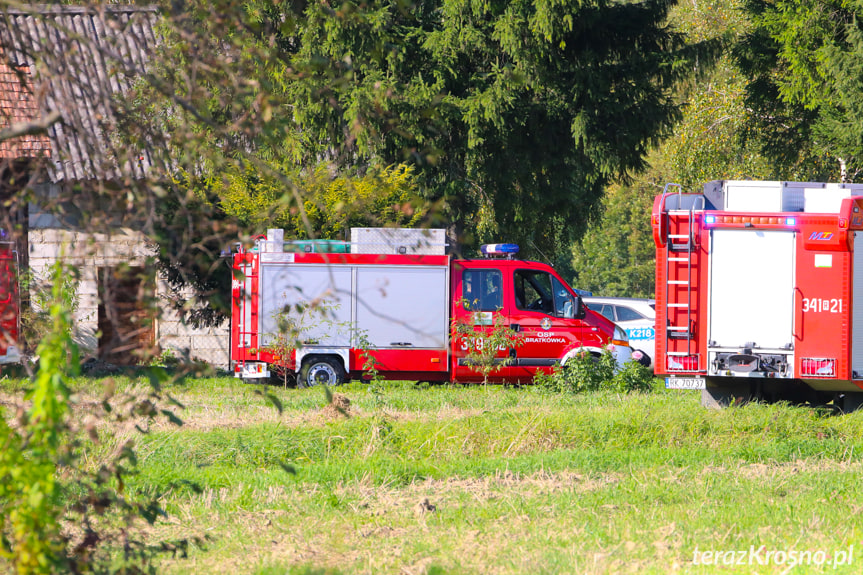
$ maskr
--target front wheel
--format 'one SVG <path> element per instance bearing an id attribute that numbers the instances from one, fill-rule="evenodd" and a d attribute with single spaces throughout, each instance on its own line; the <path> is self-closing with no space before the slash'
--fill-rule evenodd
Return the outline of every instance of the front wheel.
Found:
<path id="1" fill-rule="evenodd" d="M 345 380 L 345 372 L 340 361 L 334 358 L 326 357 L 309 358 L 304 362 L 299 374 L 298 383 L 299 387 L 310 387 L 320 385 L 325 385 L 330 386 L 341 385 Z"/>

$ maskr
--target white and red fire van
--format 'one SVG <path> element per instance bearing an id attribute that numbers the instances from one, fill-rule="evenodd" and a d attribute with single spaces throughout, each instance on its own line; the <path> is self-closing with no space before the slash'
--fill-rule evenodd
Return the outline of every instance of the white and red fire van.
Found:
<path id="1" fill-rule="evenodd" d="M 509 244 L 484 246 L 485 259 L 455 259 L 446 253 L 443 230 L 354 228 L 351 243 L 283 242 L 282 230 L 269 230 L 267 237 L 250 250 L 239 249 L 232 258 L 234 267 L 231 360 L 237 378 L 267 378 L 271 370 L 296 372 L 299 385 L 337 384 L 349 378 L 361 378 L 371 354 L 378 374 L 387 379 L 476 382 L 484 380 L 479 370 L 465 359 L 470 346 L 483 346 L 484 336 L 496 322 L 515 331 L 520 345 L 497 350 L 503 366 L 493 372 L 489 381 L 513 383 L 530 382 L 538 371 L 548 371 L 556 364 L 563 364 L 580 352 L 598 354 L 607 347 L 621 364 L 632 356 L 624 331 L 606 318 L 587 309 L 572 288 L 548 264 L 512 259 L 519 247 Z M 474 334 L 453 335 L 452 319 L 473 324 Z"/>

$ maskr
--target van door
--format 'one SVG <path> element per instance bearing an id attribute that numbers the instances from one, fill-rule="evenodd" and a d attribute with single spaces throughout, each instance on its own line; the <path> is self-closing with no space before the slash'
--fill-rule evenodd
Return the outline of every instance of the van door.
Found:
<path id="1" fill-rule="evenodd" d="M 513 304 L 510 314 L 510 323 L 522 333 L 522 344 L 517 350 L 516 369 L 513 374 L 523 378 L 531 378 L 538 370 L 549 371 L 568 350 L 581 345 L 584 322 L 576 317 L 582 303 L 565 283 L 547 271 L 531 269 L 518 269 L 513 272 Z"/>
<path id="2" fill-rule="evenodd" d="M 454 380 L 464 382 L 482 381 L 482 375 L 480 371 L 471 366 L 467 356 L 471 348 L 484 346 L 487 334 L 495 328 L 495 322 L 505 327 L 509 327 L 508 306 L 503 294 L 511 291 L 504 283 L 504 274 L 500 268 L 487 266 L 467 267 L 457 263 L 454 267 L 453 302 L 452 316 L 461 326 L 472 327 L 470 333 L 459 335 L 453 339 L 452 349 Z M 502 365 L 490 372 L 489 381 L 498 382 L 510 379 L 511 365 Z M 502 363 L 509 355 L 509 349 L 502 349 L 497 352 L 498 360 Z"/>

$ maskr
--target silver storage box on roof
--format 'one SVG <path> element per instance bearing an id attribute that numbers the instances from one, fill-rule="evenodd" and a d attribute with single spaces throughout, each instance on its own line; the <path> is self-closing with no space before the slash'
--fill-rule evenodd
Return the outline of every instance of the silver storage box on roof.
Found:
<path id="1" fill-rule="evenodd" d="M 863 195 L 863 184 L 852 184 L 776 181 L 723 180 L 707 182 L 704 186 L 704 196 L 709 205 L 708 209 L 743 212 L 797 212 L 820 213 L 838 213 L 843 199 L 852 196 Z"/>
<path id="2" fill-rule="evenodd" d="M 805 204 L 804 211 L 812 213 L 839 213 L 841 206 L 842 200 L 849 197 L 863 195 L 863 184 L 850 184 L 828 183 L 826 184 L 817 184 L 812 187 L 808 187 L 804 190 Z"/>
<path id="3" fill-rule="evenodd" d="M 370 228 L 351 228 L 351 253 L 358 254 L 405 254 L 428 255 L 446 255 L 446 243 L 445 230 L 441 229 Z"/>
<path id="4" fill-rule="evenodd" d="M 813 187 L 818 184 L 778 181 L 725 181 L 724 186 L 724 207 L 725 211 L 780 212 L 799 212 L 804 210 L 804 190 L 808 187 Z"/>

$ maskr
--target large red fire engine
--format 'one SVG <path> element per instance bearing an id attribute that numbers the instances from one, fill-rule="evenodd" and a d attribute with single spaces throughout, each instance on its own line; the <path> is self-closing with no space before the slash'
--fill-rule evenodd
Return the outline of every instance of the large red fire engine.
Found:
<path id="1" fill-rule="evenodd" d="M 863 235 L 863 185 L 786 182 L 716 181 L 706 184 L 703 193 L 687 194 L 671 183 L 655 201 L 651 220 L 656 248 L 656 373 L 666 375 L 666 387 L 702 389 L 702 403 L 713 406 L 750 398 L 832 404 L 847 409 L 856 409 L 863 400 Z"/>
<path id="2" fill-rule="evenodd" d="M 338 384 L 348 378 L 361 378 L 371 355 L 378 375 L 388 379 L 475 382 L 484 380 L 478 368 L 466 358 L 470 346 L 482 347 L 487 332 L 502 324 L 515 332 L 520 344 L 497 350 L 502 366 L 492 372 L 489 382 L 530 382 L 538 370 L 547 371 L 583 351 L 598 354 L 607 346 L 621 363 L 632 356 L 624 331 L 602 316 L 587 309 L 572 288 L 551 267 L 541 263 L 511 259 L 518 247 L 512 244 L 484 246 L 484 252 L 495 258 L 459 260 L 445 254 L 443 230 L 406 230 L 354 228 L 351 243 L 315 242 L 283 242 L 282 230 L 272 230 L 250 250 L 239 249 L 232 260 L 234 266 L 231 358 L 237 378 L 268 378 L 271 369 L 297 373 L 299 385 Z M 473 326 L 472 334 L 452 335 L 451 318 Z"/>

